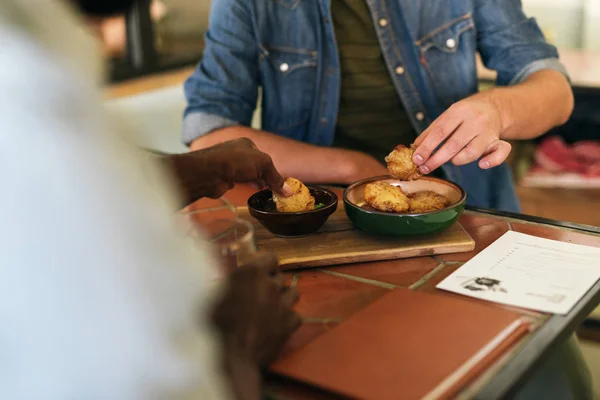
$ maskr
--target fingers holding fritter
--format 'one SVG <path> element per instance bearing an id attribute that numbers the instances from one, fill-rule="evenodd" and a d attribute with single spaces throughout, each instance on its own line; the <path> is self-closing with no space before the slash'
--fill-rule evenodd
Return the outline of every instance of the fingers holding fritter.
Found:
<path id="1" fill-rule="evenodd" d="M 414 152 L 416 147 L 413 145 L 409 148 L 403 145 L 398 145 L 385 159 L 387 163 L 387 167 L 390 174 L 399 180 L 406 181 L 416 180 L 422 177 L 416 165 L 414 164 L 413 159 Z"/>
<path id="2" fill-rule="evenodd" d="M 294 178 L 287 178 L 285 182 L 287 183 L 292 190 L 293 194 L 291 196 L 287 197 L 280 196 L 273 192 L 273 199 L 279 212 L 295 212 L 310 211 L 315 209 L 315 198 L 310 193 L 309 189 L 300 181 Z"/>
<path id="3" fill-rule="evenodd" d="M 365 186 L 365 202 L 374 209 L 385 212 L 403 213 L 408 212 L 410 205 L 408 197 L 405 195 L 400 187 L 391 185 L 384 182 L 374 182 Z"/>
<path id="4" fill-rule="evenodd" d="M 431 191 L 423 191 L 425 192 L 420 192 L 409 195 L 410 211 L 412 213 L 422 213 L 440 210 L 448 206 L 450 202 L 446 197 Z"/>

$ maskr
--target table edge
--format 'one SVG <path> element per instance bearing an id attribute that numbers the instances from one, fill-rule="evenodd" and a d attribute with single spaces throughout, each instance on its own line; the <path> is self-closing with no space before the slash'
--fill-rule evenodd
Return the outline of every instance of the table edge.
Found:
<path id="1" fill-rule="evenodd" d="M 506 363 L 482 389 L 475 395 L 474 399 L 501 399 L 513 396 L 518 389 L 522 387 L 526 379 L 532 376 L 537 368 L 550 356 L 551 351 L 555 349 L 570 336 L 600 302 L 600 281 L 597 281 L 570 312 L 566 315 L 553 315 L 547 321 L 531 334 L 529 339 L 512 359 Z"/>
<path id="2" fill-rule="evenodd" d="M 584 233 L 600 235 L 600 227 L 589 225 L 556 220 L 540 217 L 525 214 L 508 212 L 470 206 L 466 206 L 464 210 L 468 211 L 491 216 L 507 218 L 515 220 L 516 222 L 523 221 L 537 224 L 578 231 Z"/>

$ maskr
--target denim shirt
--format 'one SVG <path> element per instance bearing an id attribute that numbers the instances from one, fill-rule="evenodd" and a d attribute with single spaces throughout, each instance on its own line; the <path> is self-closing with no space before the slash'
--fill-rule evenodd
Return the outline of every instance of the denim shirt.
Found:
<path id="1" fill-rule="evenodd" d="M 329 0 L 214 0 L 203 60 L 184 86 L 188 105 L 184 115 L 183 139 L 186 143 L 218 129 L 238 125 L 249 126 L 258 101 L 258 89 L 262 86 L 262 130 L 316 145 L 330 146 L 334 140 L 341 83 L 340 68 Z M 512 85 L 522 82 L 535 72 L 544 69 L 552 69 L 567 74 L 558 59 L 557 50 L 546 42 L 536 22 L 524 15 L 520 0 L 367 0 L 387 66 L 415 131 L 419 134 L 452 104 L 477 92 L 476 53 L 480 53 L 483 63 L 489 68 L 498 71 L 497 85 Z M 519 211 L 510 169 L 507 164 L 488 170 L 480 170 L 476 162 L 459 168 L 449 163 L 442 167 L 446 177 L 462 186 L 467 192 L 469 205 L 512 211 Z"/>

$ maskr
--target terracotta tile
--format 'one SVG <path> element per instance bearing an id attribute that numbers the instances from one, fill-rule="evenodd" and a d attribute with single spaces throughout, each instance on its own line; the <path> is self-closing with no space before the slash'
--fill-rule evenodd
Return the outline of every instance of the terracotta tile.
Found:
<path id="1" fill-rule="evenodd" d="M 496 240 L 509 230 L 509 226 L 507 222 L 498 222 L 494 224 L 481 226 L 467 229 L 467 231 L 476 242 L 476 247 L 474 251 L 465 253 L 460 253 L 444 255 L 439 256 L 446 262 L 465 262 L 469 260 Z"/>
<path id="2" fill-rule="evenodd" d="M 257 191 L 257 190 L 249 185 L 243 184 L 235 185 L 235 188 L 227 192 L 223 197 L 225 199 L 235 206 L 245 206 L 249 197 Z M 218 199 L 213 199 L 203 198 L 185 208 L 189 211 L 191 211 L 205 208 L 222 206 L 224 204 L 222 200 Z"/>
<path id="3" fill-rule="evenodd" d="M 186 207 L 181 211 L 186 212 L 191 212 L 204 209 L 222 207 L 226 205 L 223 201 L 219 199 L 215 199 L 203 198 L 193 203 Z"/>
<path id="4" fill-rule="evenodd" d="M 354 276 L 404 287 L 407 287 L 418 281 L 424 276 L 437 267 L 440 263 L 431 257 L 419 257 L 417 258 L 403 259 L 362 264 L 350 265 L 328 268 L 331 272 L 341 273 Z"/>
<path id="5" fill-rule="evenodd" d="M 389 290 L 380 287 L 351 280 L 345 278 L 328 275 L 319 271 L 305 271 L 300 273 L 297 285 L 300 295 L 300 299 L 296 309 L 303 317 L 321 318 L 342 319 L 351 315 L 355 312 L 361 309 Z"/>
<path id="6" fill-rule="evenodd" d="M 279 357 L 284 357 L 288 354 L 300 348 L 309 343 L 328 330 L 337 325 L 337 322 L 324 322 L 322 323 L 306 323 L 301 326 L 288 341 L 283 348 Z"/>
<path id="7" fill-rule="evenodd" d="M 484 215 L 477 213 L 466 212 L 459 218 L 459 223 L 466 229 L 468 229 L 486 225 L 495 224 L 502 221 L 499 218 L 491 216 Z"/>
<path id="8" fill-rule="evenodd" d="M 285 279 L 285 284 L 288 285 L 292 285 L 295 279 L 294 280 L 294 276 L 296 276 L 298 272 L 296 271 L 286 271 L 282 273 Z M 296 279 L 296 284 L 297 282 L 297 277 Z"/>
<path id="9" fill-rule="evenodd" d="M 462 264 L 460 265 L 447 265 L 437 273 L 421 286 L 416 290 L 427 292 L 443 292 L 443 291 L 436 289 L 435 286 L 459 268 Z"/>
<path id="10" fill-rule="evenodd" d="M 514 231 L 545 238 L 565 242 L 596 247 L 600 247 L 600 236 L 571 231 L 564 229 L 546 226 L 542 225 L 513 223 L 512 226 Z"/>

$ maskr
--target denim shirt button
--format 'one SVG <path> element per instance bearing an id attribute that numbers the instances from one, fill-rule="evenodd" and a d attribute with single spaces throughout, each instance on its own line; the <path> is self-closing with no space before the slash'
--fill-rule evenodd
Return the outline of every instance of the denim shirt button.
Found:
<path id="1" fill-rule="evenodd" d="M 386 27 L 388 24 L 388 20 L 383 18 L 379 20 L 379 25 L 382 27 Z"/>
<path id="2" fill-rule="evenodd" d="M 423 121 L 425 117 L 424 113 L 422 112 L 418 112 L 417 114 L 416 112 L 415 118 L 419 121 Z"/>
<path id="3" fill-rule="evenodd" d="M 455 40 L 451 38 L 446 41 L 446 46 L 450 49 L 454 49 L 456 46 L 456 40 Z"/>
<path id="4" fill-rule="evenodd" d="M 284 63 L 280 65 L 280 71 L 283 72 L 287 72 L 289 69 L 289 65 L 286 63 Z"/>
<path id="5" fill-rule="evenodd" d="M 399 75 L 403 75 L 405 71 L 405 70 L 402 66 L 398 66 L 395 70 L 396 74 Z"/>

